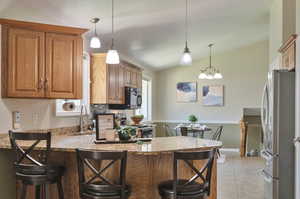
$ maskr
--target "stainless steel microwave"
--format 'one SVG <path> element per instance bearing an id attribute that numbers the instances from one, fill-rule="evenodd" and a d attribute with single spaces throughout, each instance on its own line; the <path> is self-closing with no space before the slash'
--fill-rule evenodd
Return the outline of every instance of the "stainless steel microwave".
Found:
<path id="1" fill-rule="evenodd" d="M 142 102 L 142 90 L 139 88 L 125 87 L 125 104 L 111 104 L 109 105 L 109 109 L 118 109 L 116 110 L 125 109 L 137 109 L 141 108 Z"/>

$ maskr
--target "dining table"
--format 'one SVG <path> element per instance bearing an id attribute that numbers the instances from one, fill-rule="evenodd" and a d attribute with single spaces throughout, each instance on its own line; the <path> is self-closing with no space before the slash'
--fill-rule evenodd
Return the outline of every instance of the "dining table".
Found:
<path id="1" fill-rule="evenodd" d="M 205 125 L 201 125 L 203 124 L 195 123 L 197 124 L 180 124 L 175 127 L 175 129 L 176 133 L 180 132 L 180 128 L 182 127 L 186 127 L 188 131 L 189 132 L 193 134 L 193 137 L 197 137 L 204 138 L 204 134 L 207 132 L 211 133 L 212 131 L 213 130 Z"/>

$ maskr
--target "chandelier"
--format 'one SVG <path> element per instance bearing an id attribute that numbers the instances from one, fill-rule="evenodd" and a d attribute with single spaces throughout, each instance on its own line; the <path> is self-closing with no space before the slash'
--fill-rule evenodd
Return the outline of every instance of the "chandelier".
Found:
<path id="1" fill-rule="evenodd" d="M 200 70 L 200 73 L 198 77 L 200 79 L 210 79 L 208 80 L 215 79 L 222 79 L 223 77 L 219 70 L 212 66 L 212 50 L 213 44 L 209 44 L 208 46 L 210 49 L 210 61 L 209 66 Z"/>

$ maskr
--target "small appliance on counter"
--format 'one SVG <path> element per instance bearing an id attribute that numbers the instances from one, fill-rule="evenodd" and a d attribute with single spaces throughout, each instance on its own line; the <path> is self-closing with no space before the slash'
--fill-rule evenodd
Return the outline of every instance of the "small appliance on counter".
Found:
<path id="1" fill-rule="evenodd" d="M 137 88 L 127 87 L 125 87 L 125 104 L 111 104 L 109 105 L 109 109 L 117 110 L 132 109 L 137 109 L 141 108 L 142 102 L 142 93 L 141 89 Z"/>

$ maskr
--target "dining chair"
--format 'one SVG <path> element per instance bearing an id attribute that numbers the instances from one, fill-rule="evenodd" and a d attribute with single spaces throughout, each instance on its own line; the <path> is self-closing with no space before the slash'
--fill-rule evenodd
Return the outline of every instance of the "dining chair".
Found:
<path id="1" fill-rule="evenodd" d="M 9 136 L 12 148 L 15 152 L 16 158 L 14 165 L 16 172 L 16 179 L 21 181 L 22 185 L 21 195 L 21 199 L 25 199 L 27 192 L 27 185 L 35 185 L 35 198 L 38 199 L 45 196 L 46 186 L 48 184 L 57 184 L 59 199 L 64 199 L 64 196 L 62 184 L 62 178 L 65 168 L 62 166 L 52 165 L 48 163 L 48 159 L 49 153 L 51 149 L 51 133 L 31 133 L 15 132 L 9 131 Z M 18 142 L 19 141 L 33 142 L 31 146 L 24 148 L 19 145 Z M 46 150 L 36 150 L 34 149 L 44 141 L 45 143 Z M 36 151 L 32 154 L 34 150 Z"/>
<path id="2" fill-rule="evenodd" d="M 210 195 L 211 183 L 211 179 L 214 160 L 215 154 L 215 150 L 209 150 L 211 151 L 189 152 L 173 152 L 173 178 L 174 179 L 162 182 L 158 185 L 159 193 L 162 199 L 207 199 Z M 195 174 L 194 176 L 189 179 L 178 179 L 178 165 L 179 161 L 183 161 Z M 194 166 L 192 162 L 197 161 L 206 161 L 203 166 L 199 169 Z"/>
<path id="3" fill-rule="evenodd" d="M 180 131 L 182 136 L 188 136 L 188 128 L 186 127 L 180 127 Z"/>
<path id="4" fill-rule="evenodd" d="M 212 137 L 212 140 L 220 141 L 221 136 L 223 132 L 223 126 L 222 125 L 218 127 Z M 217 150 L 216 153 L 217 151 L 217 156 L 220 157 L 220 151 L 218 148 Z"/>

